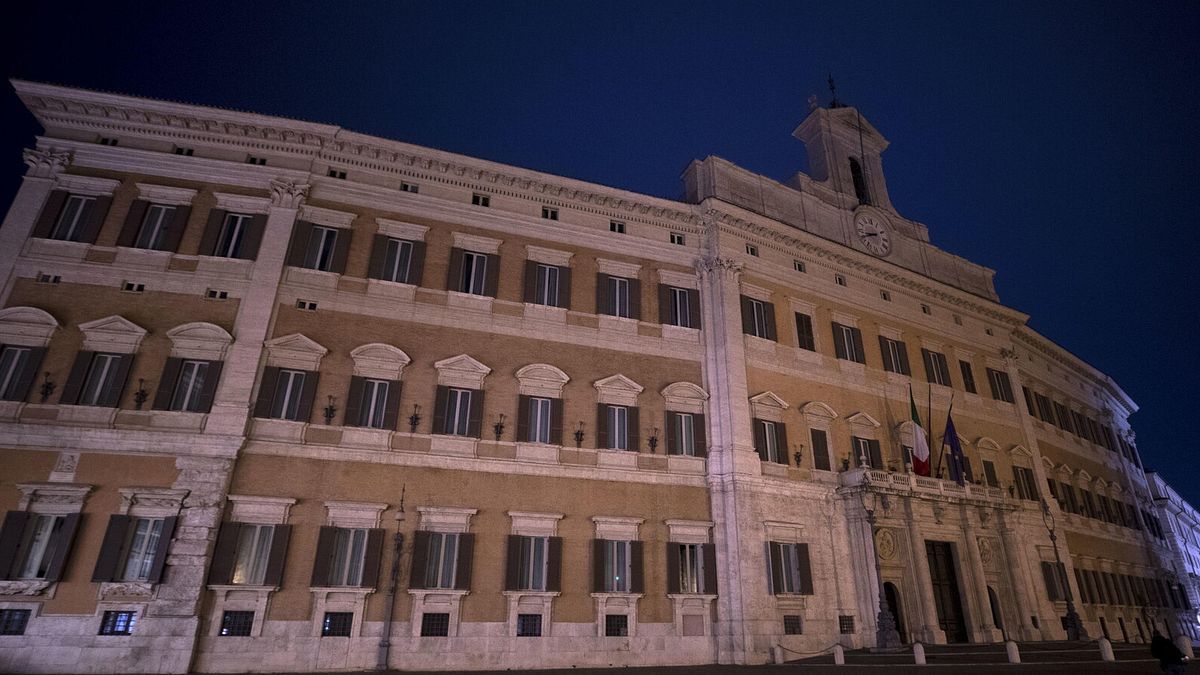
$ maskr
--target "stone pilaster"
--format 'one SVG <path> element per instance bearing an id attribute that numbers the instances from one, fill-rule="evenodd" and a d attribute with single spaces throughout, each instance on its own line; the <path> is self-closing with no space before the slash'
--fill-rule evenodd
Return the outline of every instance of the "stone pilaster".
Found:
<path id="1" fill-rule="evenodd" d="M 993 622 L 990 600 L 987 591 L 987 579 L 979 547 L 976 529 L 972 523 L 970 509 L 963 504 L 960 515 L 962 520 L 967 558 L 967 562 L 970 566 L 970 575 L 972 579 L 973 601 L 977 608 L 976 614 L 974 642 L 999 642 L 999 632 Z"/>
<path id="2" fill-rule="evenodd" d="M 919 621 L 913 623 L 912 632 L 919 641 L 935 644 L 946 644 L 945 632 L 940 628 L 936 607 L 936 602 L 933 595 L 931 575 L 925 550 L 925 540 L 918 522 L 918 516 L 915 512 L 916 506 L 911 498 L 905 498 L 906 518 L 908 527 L 909 547 L 915 586 L 920 602 L 920 612 Z"/>
<path id="3" fill-rule="evenodd" d="M 1040 639 L 1040 633 L 1030 622 L 1033 612 L 1030 600 L 1033 587 L 1030 581 L 1030 575 L 1016 529 L 1008 522 L 1009 518 L 1003 511 L 998 511 L 997 526 L 1000 532 L 1003 549 L 1003 566 L 1006 571 L 1019 616 L 1019 633 L 1015 636 L 1011 636 L 1023 641 L 1032 641 Z"/>
<path id="4" fill-rule="evenodd" d="M 23 159 L 27 166 L 27 171 L 0 228 L 0 306 L 5 306 L 15 281 L 15 265 L 50 193 L 54 188 L 57 176 L 69 164 L 71 157 L 68 152 L 51 150 L 25 149 Z"/>

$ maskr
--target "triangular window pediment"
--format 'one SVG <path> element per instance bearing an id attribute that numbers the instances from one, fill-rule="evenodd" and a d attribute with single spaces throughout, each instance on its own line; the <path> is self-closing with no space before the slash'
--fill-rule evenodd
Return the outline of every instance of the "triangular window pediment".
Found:
<path id="1" fill-rule="evenodd" d="M 645 388 L 641 385 L 621 374 L 616 374 L 597 381 L 593 384 L 598 392 L 599 403 L 606 404 L 634 406 L 637 402 L 637 397 Z"/>
<path id="2" fill-rule="evenodd" d="M 482 389 L 483 380 L 491 372 L 491 368 L 465 353 L 435 362 L 434 366 L 438 373 L 438 385 L 444 386 L 460 387 L 474 389 Z"/>
<path id="3" fill-rule="evenodd" d="M 90 351 L 125 353 L 135 353 L 147 333 L 145 329 L 118 315 L 110 316 L 80 324 L 78 329 L 84 334 L 83 349 Z"/>
<path id="4" fill-rule="evenodd" d="M 1009 449 L 1009 454 L 1015 456 L 1021 456 L 1032 459 L 1033 453 L 1021 444 L 1016 444 Z"/>
<path id="5" fill-rule="evenodd" d="M 318 370 L 321 360 L 328 350 L 320 344 L 301 334 L 296 333 L 269 340 L 265 344 L 268 354 L 268 366 L 291 368 L 313 371 Z"/>
<path id="6" fill-rule="evenodd" d="M 786 410 L 790 407 L 788 403 L 777 395 L 770 391 L 766 391 L 750 398 L 751 403 L 757 406 L 761 406 L 765 407 L 774 408 L 781 410 Z"/>
<path id="7" fill-rule="evenodd" d="M 852 425 L 875 428 L 879 428 L 881 425 L 874 417 L 864 412 L 857 412 L 847 418 L 847 422 Z"/>

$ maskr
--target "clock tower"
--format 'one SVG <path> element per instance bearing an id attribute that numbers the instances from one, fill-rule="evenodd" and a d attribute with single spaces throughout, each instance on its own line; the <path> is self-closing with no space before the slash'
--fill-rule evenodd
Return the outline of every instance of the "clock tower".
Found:
<path id="1" fill-rule="evenodd" d="M 863 118 L 856 108 L 839 104 L 836 100 L 829 108 L 815 107 L 792 135 L 805 143 L 809 164 L 809 177 L 856 201 L 856 205 L 869 205 L 895 213 L 886 189 L 880 154 L 890 145 L 879 131 Z"/>

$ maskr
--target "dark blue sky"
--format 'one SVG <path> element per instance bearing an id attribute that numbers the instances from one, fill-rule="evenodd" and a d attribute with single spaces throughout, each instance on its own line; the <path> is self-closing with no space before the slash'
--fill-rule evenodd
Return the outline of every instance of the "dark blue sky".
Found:
<path id="1" fill-rule="evenodd" d="M 23 3 L 0 26 L 3 75 L 246 110 L 336 124 L 359 131 L 661 196 L 678 197 L 680 173 L 691 159 L 715 154 L 779 180 L 806 166 L 801 144 L 790 137 L 814 92 L 826 99 L 825 76 L 833 71 L 843 100 L 855 106 L 893 142 L 884 163 L 893 202 L 902 214 L 927 224 L 937 245 L 995 269 L 1002 301 L 1031 315 L 1033 327 L 1116 379 L 1143 408 L 1133 419 L 1143 458 L 1199 506 L 1200 478 L 1193 424 L 1200 381 L 1197 341 L 1199 284 L 1192 266 L 1200 241 L 1195 203 L 1200 163 L 1195 126 L 1200 108 L 1200 2 L 1025 2 L 869 3 L 708 3 L 695 2 L 315 3 L 89 3 L 77 9 L 58 3 Z M 0 208 L 6 208 L 23 172 L 20 155 L 38 129 L 10 91 L 0 92 Z"/>

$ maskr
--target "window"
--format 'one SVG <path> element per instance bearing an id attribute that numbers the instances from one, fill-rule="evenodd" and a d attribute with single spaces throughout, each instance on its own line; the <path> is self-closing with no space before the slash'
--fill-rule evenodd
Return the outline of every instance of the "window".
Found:
<path id="1" fill-rule="evenodd" d="M 542 614 L 518 614 L 517 621 L 517 637 L 540 637 L 542 634 Z"/>
<path id="2" fill-rule="evenodd" d="M 670 243 L 676 245 L 685 245 L 685 235 L 682 233 L 671 232 L 669 238 Z"/>
<path id="3" fill-rule="evenodd" d="M 923 348 L 922 353 L 928 382 L 949 387 L 951 383 L 947 361 L 944 354 Z"/>
<path id="4" fill-rule="evenodd" d="M 329 581 L 329 586 L 357 586 L 361 584 L 368 530 L 364 528 L 336 528 L 334 540 L 334 553 L 332 566 L 330 570 Z"/>
<path id="5" fill-rule="evenodd" d="M 881 469 L 885 468 L 883 462 L 880 443 L 875 439 L 869 439 L 856 437 L 852 437 L 852 455 L 851 459 L 853 463 L 858 464 L 864 463 L 868 466 L 875 469 Z"/>
<path id="6" fill-rule="evenodd" d="M 213 255 L 217 257 L 237 258 L 241 257 L 242 249 L 252 216 L 244 214 L 230 213 L 226 215 L 219 233 Z"/>
<path id="7" fill-rule="evenodd" d="M 296 303 L 296 308 L 305 311 L 316 311 L 318 307 L 317 302 L 298 299 Z"/>
<path id="8" fill-rule="evenodd" d="M 1053 405 L 1057 426 L 1068 432 L 1073 432 L 1074 430 L 1069 410 L 1063 404 L 1053 401 Z"/>
<path id="9" fill-rule="evenodd" d="M 628 616 L 623 614 L 615 615 L 609 614 L 605 616 L 605 637 L 623 637 L 628 636 Z"/>
<path id="10" fill-rule="evenodd" d="M 1041 566 L 1049 600 L 1054 601 L 1062 601 L 1067 599 L 1067 580 L 1064 565 L 1042 561 Z M 1111 594 L 1115 597 L 1116 593 Z"/>
<path id="11" fill-rule="evenodd" d="M 67 199 L 50 234 L 49 239 L 68 241 L 79 241 L 88 214 L 95 201 L 94 197 L 75 195 L 70 195 Z"/>
<path id="12" fill-rule="evenodd" d="M 300 420 L 300 409 L 307 372 L 297 370 L 281 369 L 278 373 L 270 415 L 271 419 Z"/>
<path id="13" fill-rule="evenodd" d="M 705 588 L 706 571 L 705 567 L 704 544 L 678 544 L 680 566 L 679 593 L 690 594 L 710 593 L 716 590 Z"/>
<path id="14" fill-rule="evenodd" d="M 992 461 L 984 459 L 982 463 L 985 481 L 988 486 L 994 488 L 999 488 L 999 483 L 994 463 Z"/>
<path id="15" fill-rule="evenodd" d="M 141 293 L 145 291 L 145 284 L 135 282 L 125 281 L 122 285 L 122 291 L 132 293 Z"/>
<path id="16" fill-rule="evenodd" d="M 927 315 L 931 315 L 931 309 L 929 305 L 921 303 L 923 304 L 920 305 L 922 313 Z"/>
<path id="17" fill-rule="evenodd" d="M 880 296 L 882 300 L 890 302 L 891 300 L 891 296 L 889 291 L 882 289 L 880 291 Z"/>
<path id="18" fill-rule="evenodd" d="M 990 368 L 986 369 L 993 399 L 1004 401 L 1010 403 L 1014 403 L 1014 398 L 1010 380 L 1007 373 Z"/>
<path id="19" fill-rule="evenodd" d="M 252 156 L 248 156 L 246 162 L 248 164 L 254 165 L 265 166 L 267 162 L 266 158 Z"/>
<path id="20" fill-rule="evenodd" d="M 852 615 L 839 615 L 838 619 L 839 625 L 839 632 L 842 634 L 853 634 L 855 631 L 855 617 Z"/>
<path id="21" fill-rule="evenodd" d="M 1033 501 L 1039 501 L 1039 494 L 1034 473 L 1031 468 L 1016 466 L 1012 466 L 1013 477 L 1018 496 L 1022 499 Z"/>
<path id="22" fill-rule="evenodd" d="M 516 542 L 519 547 L 518 554 L 517 590 L 542 591 L 546 589 L 548 558 L 548 537 L 517 537 Z"/>
<path id="23" fill-rule="evenodd" d="M 961 316 L 957 314 L 953 314 L 953 320 L 955 324 L 960 326 L 963 325 L 962 317 Z"/>
<path id="24" fill-rule="evenodd" d="M 630 592 L 631 558 L 629 541 L 596 540 L 598 545 L 604 546 L 603 556 L 604 564 L 603 576 L 604 583 L 603 592 Z"/>
<path id="25" fill-rule="evenodd" d="M 691 456 L 696 456 L 695 415 L 688 413 L 668 412 L 669 422 L 672 426 L 669 436 L 673 446 L 667 449 L 672 454 Z"/>
<path id="26" fill-rule="evenodd" d="M 98 635 L 105 636 L 124 636 L 131 635 L 136 625 L 137 619 L 136 611 L 104 611 L 101 624 Z"/>
<path id="27" fill-rule="evenodd" d="M 118 403 L 107 394 L 110 388 L 120 387 L 123 383 L 117 382 L 118 372 L 121 368 L 122 355 L 106 353 L 94 353 L 86 375 L 81 393 L 77 401 L 77 405 L 102 406 L 114 406 Z"/>
<path id="28" fill-rule="evenodd" d="M 125 548 L 125 561 L 120 579 L 124 581 L 144 581 L 149 580 L 154 559 L 161 542 L 161 535 L 164 522 L 162 518 L 133 518 L 129 525 L 128 532 L 129 539 Z"/>
<path id="29" fill-rule="evenodd" d="M 964 385 L 964 389 L 969 393 L 975 394 L 977 391 L 971 363 L 965 360 L 959 360 L 960 370 Z"/>
<path id="30" fill-rule="evenodd" d="M 219 636 L 250 636 L 252 632 L 254 613 L 253 611 L 223 611 L 222 619 Z"/>
<path id="31" fill-rule="evenodd" d="M 490 207 L 490 196 L 482 193 L 474 193 L 472 196 L 472 204 L 476 206 L 485 207 Z"/>
<path id="32" fill-rule="evenodd" d="M 829 471 L 831 468 L 828 446 L 828 438 L 826 430 L 816 429 L 811 429 L 810 432 L 813 456 L 814 468 L 818 470 Z"/>
<path id="33" fill-rule="evenodd" d="M 994 332 L 991 327 L 987 327 L 986 329 L 985 327 L 985 333 L 990 336 L 994 336 Z M 1036 629 L 1036 624 L 1035 627 Z"/>
<path id="34" fill-rule="evenodd" d="M 61 280 L 61 275 L 51 275 L 39 272 L 37 276 L 37 283 L 46 284 L 59 284 Z"/>
<path id="35" fill-rule="evenodd" d="M 387 408 L 387 402 L 391 383 L 387 380 L 371 379 L 363 379 L 362 399 L 360 403 L 358 426 L 379 429 L 385 428 L 385 420 Z"/>
<path id="36" fill-rule="evenodd" d="M 541 210 L 541 217 L 544 219 L 555 220 L 559 220 L 559 213 L 557 208 L 543 206 Z"/>
<path id="37" fill-rule="evenodd" d="M 175 146 L 174 150 L 174 154 L 184 156 L 193 156 L 194 152 L 193 148 Z"/>
<path id="38" fill-rule="evenodd" d="M 182 364 L 172 397 L 169 409 L 173 411 L 206 412 L 203 408 L 202 395 L 209 366 L 208 361 L 184 360 Z"/>
<path id="39" fill-rule="evenodd" d="M 0 609 L 0 636 L 9 635 L 24 635 L 32 611 L 28 609 Z"/>
<path id="40" fill-rule="evenodd" d="M 753 419 L 755 449 L 759 455 L 761 461 L 788 464 L 786 433 L 786 428 L 783 423 L 759 419 Z"/>
<path id="41" fill-rule="evenodd" d="M 339 232 L 334 228 L 318 226 L 313 226 L 309 235 L 309 239 L 302 267 L 320 271 L 329 271 L 333 260 Z"/>
<path id="42" fill-rule="evenodd" d="M 448 533 L 428 532 L 429 547 L 427 552 L 424 589 L 450 589 L 455 588 L 459 535 L 454 533 Z"/>
<path id="43" fill-rule="evenodd" d="M 533 443 L 541 443 L 546 444 L 550 443 L 551 422 L 552 400 L 548 398 L 532 397 L 529 401 L 528 413 L 529 417 L 529 436 L 526 440 Z"/>
<path id="44" fill-rule="evenodd" d="M 793 267 L 795 271 L 803 273 L 806 272 L 806 266 L 804 262 L 799 260 L 793 260 Z"/>
<path id="45" fill-rule="evenodd" d="M 98 141 L 100 145 L 110 146 L 114 147 L 118 145 L 118 140 L 114 138 L 108 137 L 100 137 Z"/>
<path id="46" fill-rule="evenodd" d="M 785 635 L 803 635 L 802 621 L 802 617 L 798 615 L 784 615 L 783 619 Z"/>
<path id="47" fill-rule="evenodd" d="M 401 181 L 400 186 L 400 191 L 415 194 L 419 193 L 419 186 L 416 184 Z"/>
<path id="48" fill-rule="evenodd" d="M 626 223 L 619 221 L 610 221 L 610 232 L 615 233 L 622 234 L 626 234 Z M 539 627 L 540 629 L 540 622 Z"/>
<path id="49" fill-rule="evenodd" d="M 770 574 L 773 594 L 796 594 L 811 595 L 813 591 L 808 548 L 807 544 L 773 542 L 768 542 Z"/>
<path id="50" fill-rule="evenodd" d="M 847 287 L 847 282 L 845 276 L 841 274 L 835 274 L 835 283 L 840 286 Z"/>
<path id="51" fill-rule="evenodd" d="M 61 516 L 41 514 L 30 514 L 24 529 L 20 550 L 21 560 L 14 578 L 21 579 L 45 579 L 50 566 L 55 557 L 56 549 L 62 542 L 59 533 L 65 524 L 65 517 Z"/>
<path id="52" fill-rule="evenodd" d="M 608 405 L 606 417 L 607 431 L 607 441 L 608 449 L 629 450 L 629 435 L 628 431 L 629 415 L 629 409 L 624 406 Z"/>
<path id="53" fill-rule="evenodd" d="M 751 256 L 757 257 L 759 256 L 758 247 L 752 244 L 747 243 L 745 246 L 746 253 Z"/>
<path id="54" fill-rule="evenodd" d="M 134 244 L 135 248 L 156 250 L 160 249 L 163 243 L 165 231 L 175 216 L 176 207 L 156 204 L 151 204 L 147 208 L 139 231 Z"/>
<path id="55" fill-rule="evenodd" d="M 450 435 L 470 436 L 470 415 L 473 390 L 454 388 L 449 388 L 446 412 L 446 425 L 443 433 Z"/>
<path id="56" fill-rule="evenodd" d="M 853 361 L 859 363 L 865 363 L 865 359 L 860 328 L 847 326 L 835 322 L 832 324 L 836 358 L 844 360 Z"/>
<path id="57" fill-rule="evenodd" d="M 884 371 L 899 373 L 903 375 L 911 375 L 910 365 L 908 359 L 906 346 L 904 342 L 885 337 L 881 335 L 879 339 Z"/>
<path id="58" fill-rule="evenodd" d="M 346 179 L 347 175 L 346 170 L 340 170 L 332 168 L 329 168 L 327 172 L 328 177 L 342 180 Z"/>
<path id="59" fill-rule="evenodd" d="M 851 157 L 849 160 L 851 176 L 856 197 L 861 204 L 871 204 L 871 200 L 868 191 L 865 176 L 862 167 L 856 158 Z"/>
<path id="60" fill-rule="evenodd" d="M 25 381 L 23 377 L 30 364 L 32 349 L 28 347 L 4 346 L 0 351 L 0 400 L 15 401 L 24 400 L 29 387 L 29 382 Z"/>
<path id="61" fill-rule="evenodd" d="M 603 280 L 607 287 L 607 307 L 601 309 L 602 313 L 617 317 L 632 318 L 630 291 L 631 280 L 625 278 L 606 276 Z"/>
<path id="62" fill-rule="evenodd" d="M 463 255 L 461 276 L 457 290 L 464 293 L 479 295 L 485 295 L 486 285 L 486 275 L 489 255 L 466 251 Z"/>
<path id="63" fill-rule="evenodd" d="M 354 612 L 325 612 L 322 624 L 322 637 L 349 637 L 352 631 L 354 615 Z"/>
<path id="64" fill-rule="evenodd" d="M 388 238 L 385 250 L 381 279 L 401 283 L 409 283 L 410 270 L 413 251 L 413 242 L 392 238 Z"/>
<path id="65" fill-rule="evenodd" d="M 559 305 L 559 286 L 560 268 L 552 265 L 537 264 L 535 270 L 535 283 L 533 300 L 534 304 L 554 307 Z"/>
<path id="66" fill-rule="evenodd" d="M 244 523 L 239 526 L 236 556 L 231 580 L 233 584 L 258 585 L 264 584 L 274 535 L 274 525 L 268 525 Z"/>
<path id="67" fill-rule="evenodd" d="M 773 318 L 774 314 L 772 305 L 759 300 L 743 296 L 742 304 L 743 318 L 743 333 L 757 337 L 767 339 L 774 339 L 774 333 Z"/>
<path id="68" fill-rule="evenodd" d="M 1035 393 L 1034 395 L 1038 411 L 1038 415 L 1041 420 L 1050 424 L 1056 424 L 1052 403 L 1048 397 L 1039 393 Z"/>
<path id="69" fill-rule="evenodd" d="M 205 295 L 206 299 L 219 300 L 223 300 L 228 299 L 228 291 L 215 289 L 206 289 Z"/>
<path id="70" fill-rule="evenodd" d="M 797 329 L 797 347 L 810 351 L 815 351 L 815 343 L 813 330 L 812 319 L 810 315 L 796 312 L 795 317 Z"/>
<path id="71" fill-rule="evenodd" d="M 684 327 L 697 327 L 691 325 L 690 317 L 691 315 L 691 300 L 689 291 L 685 289 L 672 287 L 668 287 L 668 291 L 667 295 L 668 305 L 667 324 Z"/>

